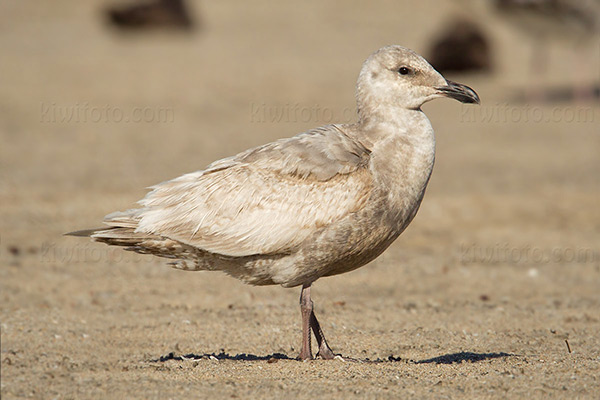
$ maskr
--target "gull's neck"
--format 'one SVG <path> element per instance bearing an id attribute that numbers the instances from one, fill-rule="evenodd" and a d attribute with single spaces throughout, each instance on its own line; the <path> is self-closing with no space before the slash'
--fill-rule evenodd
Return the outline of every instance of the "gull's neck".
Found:
<path id="1" fill-rule="evenodd" d="M 352 129 L 355 138 L 372 151 L 370 167 L 374 178 L 384 192 L 393 215 L 393 220 L 398 222 L 398 233 L 410 222 L 419 206 L 432 171 L 435 157 L 435 138 L 430 122 L 421 110 L 398 109 L 392 110 L 382 118 L 362 118 Z"/>
<path id="2" fill-rule="evenodd" d="M 410 109 L 398 107 L 380 107 L 369 113 L 364 113 L 359 110 L 359 120 L 356 126 L 356 130 L 361 136 L 356 138 L 370 148 L 376 147 L 378 143 L 393 141 L 399 139 L 408 144 L 409 143 L 416 147 L 423 147 L 423 151 L 434 151 L 435 140 L 433 130 L 428 119 L 421 109 Z"/>

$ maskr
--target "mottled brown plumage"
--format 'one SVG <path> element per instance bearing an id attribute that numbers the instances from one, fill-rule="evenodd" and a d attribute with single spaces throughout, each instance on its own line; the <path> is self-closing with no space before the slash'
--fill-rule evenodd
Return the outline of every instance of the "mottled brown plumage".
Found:
<path id="1" fill-rule="evenodd" d="M 242 152 L 235 156 L 214 162 L 205 169 L 159 184 L 140 202 L 141 208 L 110 214 L 104 219 L 109 228 L 79 232 L 99 241 L 136 251 L 173 259 L 173 267 L 186 270 L 219 270 L 253 285 L 279 284 L 286 287 L 302 285 L 303 347 L 300 359 L 311 358 L 309 328 L 313 330 L 319 343 L 319 354 L 325 358 L 333 358 L 313 312 L 309 294 L 310 285 L 318 278 L 342 273 L 361 267 L 382 253 L 410 223 L 418 210 L 434 164 L 435 140 L 430 123 L 420 108 L 423 103 L 437 97 L 449 96 L 464 102 L 479 102 L 478 97 L 470 88 L 447 81 L 416 53 L 399 46 L 388 46 L 371 55 L 363 65 L 357 84 L 358 123 L 326 126 Z"/>

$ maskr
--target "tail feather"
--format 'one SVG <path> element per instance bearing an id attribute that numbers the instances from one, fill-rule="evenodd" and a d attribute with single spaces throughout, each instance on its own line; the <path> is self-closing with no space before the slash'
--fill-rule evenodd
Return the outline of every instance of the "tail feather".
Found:
<path id="1" fill-rule="evenodd" d="M 182 247 L 180 243 L 161 236 L 150 233 L 138 232 L 136 230 L 139 219 L 140 209 L 131 209 L 131 210 L 115 212 L 107 215 L 104 219 L 105 227 L 75 231 L 67 233 L 65 235 L 81 237 L 90 237 L 93 241 L 100 242 L 110 245 L 123 246 L 125 250 L 133 251 L 142 254 L 151 254 L 162 257 L 169 258 L 176 258 L 190 253 L 190 249 Z"/>
<path id="2" fill-rule="evenodd" d="M 91 236 L 93 240 L 106 243 L 111 245 L 130 246 L 137 245 L 147 240 L 155 240 L 160 238 L 156 236 L 149 234 L 135 232 L 134 228 L 116 226 L 115 227 L 107 228 L 94 232 Z"/>
<path id="3" fill-rule="evenodd" d="M 125 211 L 119 211 L 106 215 L 103 222 L 109 226 L 100 228 L 81 230 L 67 233 L 64 235 L 83 237 L 89 237 L 96 241 L 106 243 L 110 245 L 129 246 L 136 246 L 148 240 L 156 240 L 160 238 L 155 235 L 145 233 L 135 232 L 140 218 L 139 216 L 141 209 L 130 209 Z"/>
<path id="4" fill-rule="evenodd" d="M 137 227 L 139 220 L 140 209 L 129 209 L 131 210 L 112 212 L 114 213 L 109 214 L 104 217 L 104 223 L 110 226 L 115 227 L 131 228 L 135 229 Z"/>
<path id="5" fill-rule="evenodd" d="M 136 232 L 136 230 L 139 220 L 140 209 L 132 209 L 125 211 L 120 211 L 114 212 L 105 216 L 103 221 L 108 227 L 80 230 L 67 233 L 64 235 L 82 237 L 90 237 L 97 241 L 105 242 L 109 244 L 126 245 L 135 244 L 142 240 L 151 238 L 155 238 L 154 235 Z"/>
<path id="6" fill-rule="evenodd" d="M 130 227 L 114 226 L 112 227 L 106 227 L 82 230 L 65 233 L 66 236 L 89 237 L 95 241 L 102 242 L 112 245 L 129 246 L 139 244 L 147 240 L 155 240 L 160 239 L 158 236 L 150 234 L 135 232 L 135 229 Z"/>
<path id="7" fill-rule="evenodd" d="M 64 234 L 66 236 L 87 237 L 91 237 L 94 233 L 98 231 L 105 230 L 106 228 L 104 227 L 102 228 L 97 228 L 81 230 L 69 232 Z"/>
<path id="8" fill-rule="evenodd" d="M 149 254 L 165 258 L 179 260 L 170 263 L 173 268 L 189 270 L 212 269 L 222 261 L 217 255 L 212 255 L 201 250 L 172 239 L 151 233 L 137 232 L 136 230 L 140 217 L 140 209 L 132 209 L 127 211 L 111 213 L 104 218 L 104 222 L 107 226 L 100 228 L 82 230 L 66 233 L 65 235 L 81 237 L 90 237 L 93 241 L 100 242 L 110 245 L 122 246 L 126 250 L 142 254 Z M 188 262 L 183 261 L 188 258 Z"/>

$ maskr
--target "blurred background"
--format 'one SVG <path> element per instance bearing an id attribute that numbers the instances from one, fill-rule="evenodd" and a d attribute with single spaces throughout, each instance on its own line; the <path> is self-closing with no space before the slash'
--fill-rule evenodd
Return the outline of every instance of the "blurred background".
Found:
<path id="1" fill-rule="evenodd" d="M 597 188 L 597 122 L 600 55 L 597 1 L 530 1 L 552 4 L 546 7 L 518 7 L 527 1 L 469 1 L 377 2 L 368 7 L 355 3 L 329 1 L 309 3 L 157 1 L 122 2 L 98 1 L 76 2 L 58 0 L 49 5 L 10 1 L 2 3 L 0 94 L 2 121 L 2 194 L 4 198 L 3 243 L 9 243 L 12 235 L 33 230 L 27 219 L 56 218 L 34 228 L 54 235 L 68 228 L 66 222 L 86 225 L 95 221 L 108 209 L 127 207 L 144 193 L 143 187 L 197 169 L 218 158 L 284 136 L 289 136 L 321 124 L 354 121 L 354 84 L 362 62 L 373 51 L 386 44 L 402 44 L 427 57 L 447 78 L 466 82 L 480 93 L 484 103 L 479 108 L 441 101 L 426 106 L 440 145 L 432 189 L 463 192 L 467 186 L 476 190 L 519 191 L 536 187 L 565 189 L 569 186 Z M 51 214 L 41 216 L 43 207 L 51 201 Z"/>
<path id="2" fill-rule="evenodd" d="M 561 340 L 577 332 L 597 332 L 600 273 L 600 101 L 600 43 L 598 1 L 455 0 L 391 1 L 159 1 L 57 0 L 42 2 L 8 0 L 0 3 L 0 272 L 3 357 L 25 370 L 29 386 L 16 382 L 17 368 L 3 365 L 3 392 L 23 395 L 38 385 L 47 365 L 29 365 L 23 349 L 56 357 L 77 353 L 93 365 L 94 349 L 101 345 L 108 360 L 121 360 L 119 352 L 126 342 L 129 354 L 160 356 L 176 345 L 195 353 L 217 351 L 266 353 L 279 350 L 293 356 L 298 347 L 297 291 L 278 288 L 253 289 L 219 274 L 200 273 L 194 276 L 168 269 L 162 261 L 61 236 L 64 232 L 97 226 L 106 213 L 131 207 L 146 194 L 145 187 L 204 167 L 214 160 L 324 124 L 355 121 L 354 85 L 362 63 L 375 49 L 397 43 L 422 54 L 449 79 L 473 86 L 483 100 L 480 107 L 438 100 L 423 107 L 437 134 L 436 166 L 419 215 L 404 235 L 379 260 L 355 272 L 316 283 L 315 301 L 336 312 L 352 331 L 331 320 L 325 331 L 347 349 L 358 349 L 372 358 L 393 354 L 416 358 L 431 342 L 419 342 L 424 347 L 398 347 L 379 337 L 360 348 L 371 328 L 383 335 L 395 327 L 407 330 L 433 326 L 430 340 L 446 347 L 470 348 L 434 329 L 465 330 L 463 324 L 479 326 L 480 318 L 459 322 L 457 304 L 478 316 L 485 302 L 509 310 L 487 319 L 486 328 L 499 331 L 517 326 L 527 334 L 570 318 L 572 325 L 563 325 Z M 278 330 L 255 335 L 246 327 L 234 332 L 227 326 L 255 311 Z M 193 322 L 175 332 L 169 318 Z M 153 327 L 153 338 L 135 324 L 140 320 Z M 65 381 L 52 383 L 57 393 L 71 390 Z M 200 313 L 210 333 L 195 325 Z M 524 350 L 511 341 L 502 351 Z M 536 309 L 547 310 L 543 317 L 530 318 Z M 580 346 L 597 343 L 590 333 Z M 489 342 L 477 346 L 491 352 Z M 441 308 L 445 317 L 430 315 Z M 395 310 L 395 318 L 381 310 Z"/>

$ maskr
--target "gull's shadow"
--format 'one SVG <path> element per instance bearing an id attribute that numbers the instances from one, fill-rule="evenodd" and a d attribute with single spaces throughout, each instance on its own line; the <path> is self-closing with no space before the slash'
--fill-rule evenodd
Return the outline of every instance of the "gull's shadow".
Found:
<path id="1" fill-rule="evenodd" d="M 368 358 L 364 359 L 348 359 L 346 360 L 362 363 L 373 363 L 402 362 L 416 364 L 426 364 L 430 363 L 441 364 L 451 364 L 465 362 L 477 362 L 497 358 L 513 357 L 515 355 L 503 352 L 497 353 L 484 353 L 460 352 L 417 361 L 391 356 L 384 359 L 379 358 L 374 360 Z M 164 362 L 172 360 L 177 361 L 214 360 L 253 361 L 264 361 L 273 362 L 279 360 L 298 360 L 281 353 L 277 353 L 261 356 L 245 353 L 233 355 L 224 352 L 197 354 L 191 353 L 183 355 L 177 355 L 173 352 L 155 359 L 150 360 L 150 362 Z"/>
<path id="2" fill-rule="evenodd" d="M 458 353 L 448 354 L 432 358 L 416 361 L 412 361 L 416 364 L 425 364 L 429 363 L 442 364 L 451 364 L 465 362 L 475 362 L 487 360 L 496 358 L 500 358 L 511 357 L 515 355 L 503 352 L 497 353 L 483 353 L 463 352 Z"/>
<path id="3" fill-rule="evenodd" d="M 223 352 L 217 354 L 213 353 L 197 354 L 191 353 L 183 355 L 177 355 L 172 352 L 157 359 L 149 360 L 152 362 L 163 362 L 171 360 L 179 361 L 192 360 L 223 360 L 246 361 L 259 361 L 282 360 L 296 360 L 282 353 L 275 353 L 263 356 L 242 353 L 242 354 L 233 355 Z"/>

